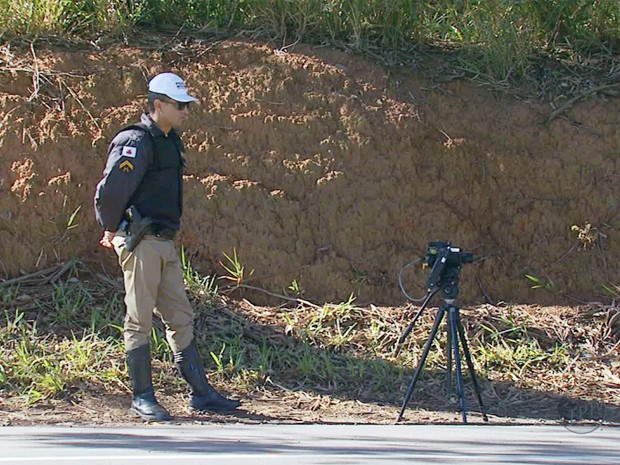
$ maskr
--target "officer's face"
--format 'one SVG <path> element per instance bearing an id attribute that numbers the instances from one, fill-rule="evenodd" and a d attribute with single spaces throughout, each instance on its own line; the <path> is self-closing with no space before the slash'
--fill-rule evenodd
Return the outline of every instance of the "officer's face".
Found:
<path id="1" fill-rule="evenodd" d="M 189 102 L 180 102 L 172 100 L 161 100 L 160 110 L 161 112 L 161 116 L 172 128 L 180 128 L 189 114 Z"/>

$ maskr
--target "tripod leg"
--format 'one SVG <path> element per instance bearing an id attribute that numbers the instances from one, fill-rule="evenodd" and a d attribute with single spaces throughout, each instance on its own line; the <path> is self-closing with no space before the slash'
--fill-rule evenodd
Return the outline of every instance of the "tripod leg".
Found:
<path id="1" fill-rule="evenodd" d="M 446 394 L 450 397 L 452 390 L 452 339 L 449 326 L 449 319 L 448 324 L 446 342 Z"/>
<path id="2" fill-rule="evenodd" d="M 430 300 L 438 291 L 436 289 L 435 291 L 428 293 L 424 301 L 417 312 L 413 319 L 405 330 L 400 337 L 397 343 L 397 351 L 399 351 L 401 345 L 412 330 L 415 324 L 428 304 Z"/>
<path id="3" fill-rule="evenodd" d="M 401 421 L 407 405 L 410 400 L 416 383 L 422 370 L 430 349 L 432 342 L 436 335 L 439 326 L 443 318 L 446 309 L 442 306 L 437 313 L 434 323 L 426 343 L 421 357 L 408 388 L 398 417 L 397 422 Z"/>
<path id="4" fill-rule="evenodd" d="M 471 377 L 475 392 L 481 411 L 482 416 L 484 421 L 488 423 L 488 418 L 485 412 L 479 385 L 477 379 L 471 355 L 469 349 L 464 330 L 459 314 L 457 312 L 457 327 L 461 343 L 468 368 Z"/>
<path id="5" fill-rule="evenodd" d="M 448 321 L 449 333 L 448 337 L 452 338 L 452 344 L 454 356 L 456 380 L 456 389 L 459 397 L 463 423 L 467 423 L 464 391 L 460 358 L 459 353 L 459 348 L 457 332 L 457 322 L 458 310 L 456 307 L 451 305 L 449 309 Z"/>

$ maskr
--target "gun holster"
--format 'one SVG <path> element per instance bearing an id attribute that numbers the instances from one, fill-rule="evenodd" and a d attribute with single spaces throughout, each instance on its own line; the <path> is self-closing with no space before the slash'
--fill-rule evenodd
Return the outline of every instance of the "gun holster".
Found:
<path id="1" fill-rule="evenodd" d="M 126 210 L 125 214 L 128 225 L 125 230 L 126 234 L 125 239 L 125 249 L 130 252 L 134 250 L 142 239 L 150 229 L 152 222 L 148 217 L 142 217 L 136 207 L 132 205 Z"/>

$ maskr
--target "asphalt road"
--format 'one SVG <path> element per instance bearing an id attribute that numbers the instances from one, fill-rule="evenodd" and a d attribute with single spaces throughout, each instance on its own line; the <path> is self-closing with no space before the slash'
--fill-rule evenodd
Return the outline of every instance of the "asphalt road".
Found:
<path id="1" fill-rule="evenodd" d="M 620 464 L 620 428 L 602 427 L 571 431 L 561 426 L 488 426 L 466 425 L 437 426 L 411 425 L 228 425 L 147 425 L 139 427 L 0 427 L 0 465 L 64 464 L 107 465 L 160 465 L 164 464 L 183 465 L 214 464 L 220 465 L 347 464 L 447 464 L 464 463 L 487 464 L 614 464 Z"/>

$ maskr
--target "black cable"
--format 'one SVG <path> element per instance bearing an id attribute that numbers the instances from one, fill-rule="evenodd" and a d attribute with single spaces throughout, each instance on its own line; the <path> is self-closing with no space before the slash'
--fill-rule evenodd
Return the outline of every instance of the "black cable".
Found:
<path id="1" fill-rule="evenodd" d="M 402 268 L 401 269 L 398 276 L 399 286 L 402 292 L 408 300 L 415 302 L 422 302 L 427 298 L 428 294 L 423 297 L 419 299 L 412 298 L 405 290 L 402 281 L 402 274 L 407 268 L 423 259 L 419 258 L 409 263 Z"/>

